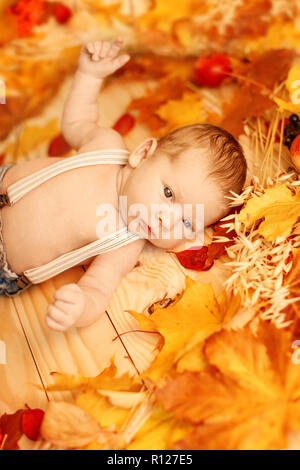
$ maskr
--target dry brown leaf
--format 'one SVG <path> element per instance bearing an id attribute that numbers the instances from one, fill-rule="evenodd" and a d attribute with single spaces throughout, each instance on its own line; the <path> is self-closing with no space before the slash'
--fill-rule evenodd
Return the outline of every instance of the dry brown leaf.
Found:
<path id="1" fill-rule="evenodd" d="M 102 430 L 96 420 L 95 420 L 81 408 L 73 404 L 66 402 L 58 402 L 50 401 L 46 410 L 44 418 L 41 427 L 41 434 L 45 440 L 60 448 L 70 449 L 83 447 L 93 441 L 97 441 L 104 443 L 111 437 L 112 433 L 107 431 Z"/>

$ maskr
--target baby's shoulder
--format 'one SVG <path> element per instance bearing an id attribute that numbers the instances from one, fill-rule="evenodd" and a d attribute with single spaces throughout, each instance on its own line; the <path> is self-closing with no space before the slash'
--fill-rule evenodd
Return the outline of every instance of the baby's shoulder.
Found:
<path id="1" fill-rule="evenodd" d="M 121 134 L 115 130 L 111 128 L 98 128 L 93 131 L 93 133 L 88 135 L 88 140 L 84 144 L 78 151 L 78 153 L 82 153 L 92 151 L 101 150 L 108 150 L 108 151 L 113 149 L 128 150 Z"/>
<path id="2" fill-rule="evenodd" d="M 13 165 L 5 174 L 2 184 L 2 190 L 5 191 L 11 185 L 20 180 L 49 166 L 64 159 L 65 157 L 43 157 L 27 161 L 23 161 Z"/>

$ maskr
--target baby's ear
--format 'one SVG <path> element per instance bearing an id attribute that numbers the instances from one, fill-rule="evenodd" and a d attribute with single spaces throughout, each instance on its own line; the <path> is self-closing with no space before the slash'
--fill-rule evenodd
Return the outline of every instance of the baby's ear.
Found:
<path id="1" fill-rule="evenodd" d="M 157 140 L 153 137 L 149 137 L 151 138 L 148 138 L 144 141 L 137 147 L 136 147 L 130 155 L 128 161 L 131 167 L 135 168 L 140 164 L 142 160 L 148 157 L 153 154 L 156 149 L 158 144 Z"/>

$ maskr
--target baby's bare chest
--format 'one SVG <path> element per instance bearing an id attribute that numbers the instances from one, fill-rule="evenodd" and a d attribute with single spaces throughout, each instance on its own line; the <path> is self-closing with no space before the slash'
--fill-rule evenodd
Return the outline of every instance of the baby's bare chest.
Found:
<path id="1" fill-rule="evenodd" d="M 74 250 L 91 242 L 102 236 L 99 215 L 103 206 L 108 205 L 117 212 L 118 200 L 116 190 L 116 177 L 119 165 L 94 165 L 92 166 L 73 169 L 55 176 L 31 191 L 12 206 L 3 208 L 1 213 L 3 222 L 3 238 L 9 264 L 17 272 L 44 264 L 64 253 Z M 2 193 L 12 183 L 49 165 L 49 159 L 41 159 L 38 169 L 36 162 L 30 167 L 25 165 L 21 168 L 11 168 L 3 182 Z"/>

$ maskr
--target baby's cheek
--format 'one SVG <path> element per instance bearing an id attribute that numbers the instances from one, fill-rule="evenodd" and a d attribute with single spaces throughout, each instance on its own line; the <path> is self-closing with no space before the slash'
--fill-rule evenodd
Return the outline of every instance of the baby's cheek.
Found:
<path id="1" fill-rule="evenodd" d="M 148 238 L 148 241 L 153 245 L 160 248 L 165 249 L 172 249 L 176 248 L 181 244 L 182 244 L 184 240 L 180 240 L 154 239 Z"/>

